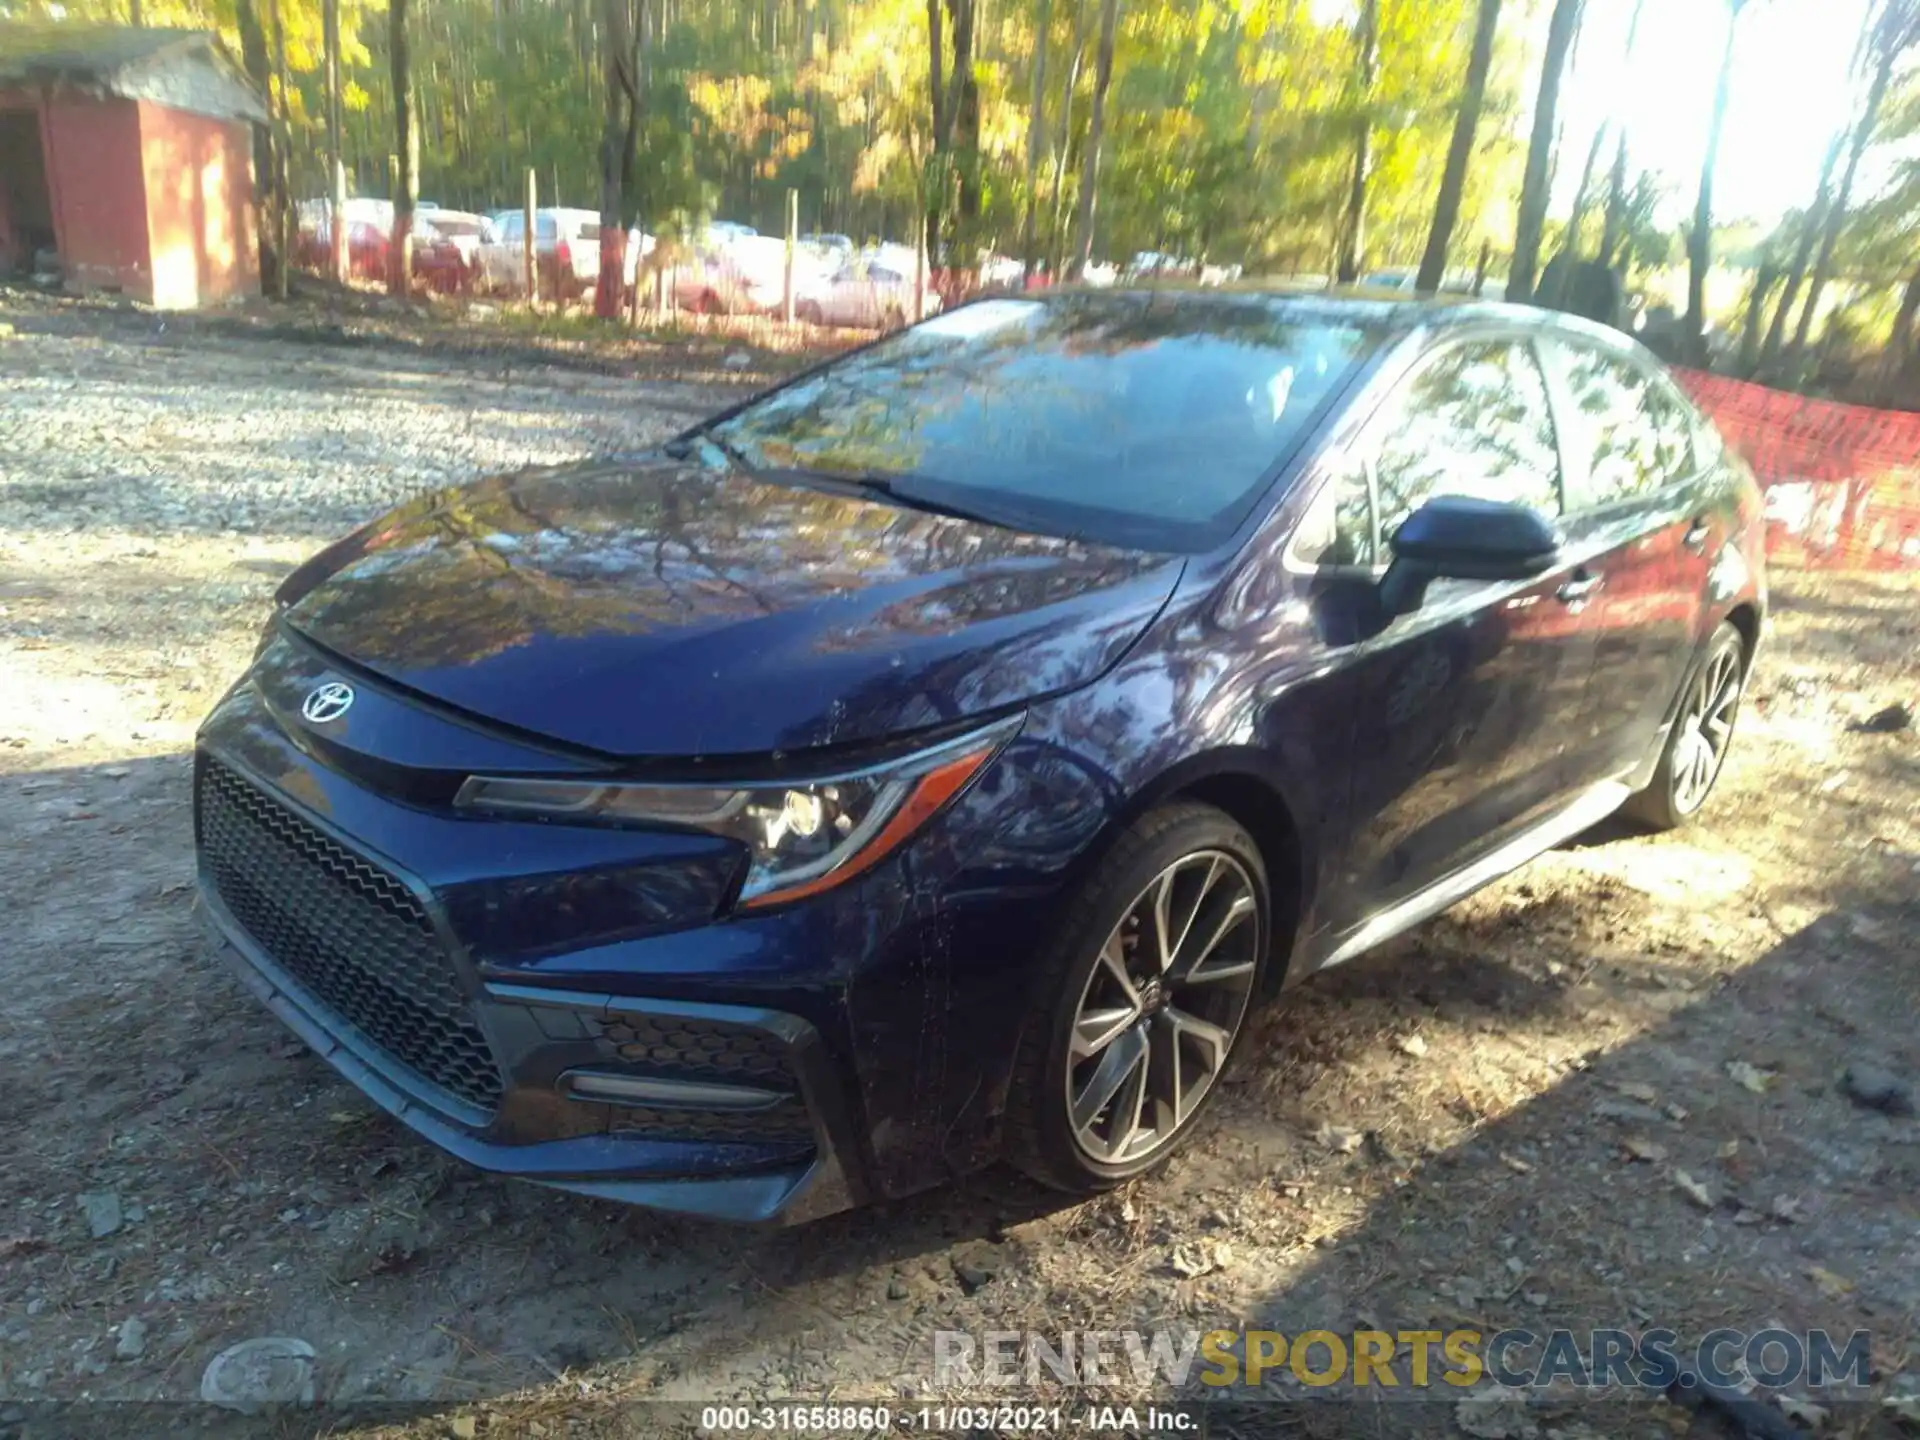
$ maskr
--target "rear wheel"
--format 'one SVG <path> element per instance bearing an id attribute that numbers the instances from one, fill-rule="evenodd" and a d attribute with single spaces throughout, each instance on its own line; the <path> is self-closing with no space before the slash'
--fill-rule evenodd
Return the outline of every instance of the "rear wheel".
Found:
<path id="1" fill-rule="evenodd" d="M 809 325 L 820 326 L 825 322 L 822 310 L 817 301 L 800 301 L 796 307 L 795 315 L 798 320 Z"/>
<path id="2" fill-rule="evenodd" d="M 1105 1190 L 1164 1161 L 1190 1137 L 1235 1050 L 1265 963 L 1269 909 L 1266 875 L 1256 843 L 1233 819 L 1209 806 L 1181 803 L 1151 813 L 1123 833 L 1074 897 L 1039 966 L 1041 1007 L 1022 1041 L 1008 1107 L 1009 1156 L 1041 1182 L 1079 1194 Z"/>
<path id="3" fill-rule="evenodd" d="M 1716 782 L 1730 747 L 1744 684 L 1745 653 L 1743 639 L 1733 624 L 1723 622 L 1713 635 L 1698 665 L 1688 677 L 1675 722 L 1648 787 L 1630 798 L 1621 813 L 1662 831 L 1683 826 L 1701 809 Z"/>

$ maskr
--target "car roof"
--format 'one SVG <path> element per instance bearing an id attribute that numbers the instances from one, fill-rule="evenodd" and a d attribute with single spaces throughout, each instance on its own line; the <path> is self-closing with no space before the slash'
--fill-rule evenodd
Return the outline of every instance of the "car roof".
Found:
<path id="1" fill-rule="evenodd" d="M 1415 294 L 1395 289 L 1359 286 L 1298 288 L 1270 278 L 1239 280 L 1213 286 L 1185 280 L 1097 287 L 1066 285 L 1030 293 L 1022 298 L 1044 301 L 1050 297 L 1077 296 L 1092 299 L 1160 299 L 1200 305 L 1235 298 L 1268 298 L 1305 317 L 1329 324 L 1360 323 L 1391 333 L 1407 335 L 1418 329 L 1443 330 L 1490 324 L 1571 335 L 1622 353 L 1640 353 L 1644 348 L 1620 330 L 1574 315 L 1535 306 L 1488 300 L 1461 293 Z"/>

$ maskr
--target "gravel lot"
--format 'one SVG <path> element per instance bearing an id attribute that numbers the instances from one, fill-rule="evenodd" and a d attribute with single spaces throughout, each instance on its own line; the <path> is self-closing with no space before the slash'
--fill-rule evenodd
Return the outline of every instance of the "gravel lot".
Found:
<path id="1" fill-rule="evenodd" d="M 0 1196 L 0 1435 L 44 1400 L 187 1398 L 213 1354 L 249 1336 L 298 1336 L 315 1346 L 322 1399 L 425 1402 L 407 1434 L 648 1433 L 610 1408 L 621 1399 L 925 1394 L 933 1330 L 1271 1322 L 1283 1328 L 1664 1324 L 1694 1336 L 1718 1324 L 1873 1330 L 1877 1384 L 1827 1416 L 1829 1433 L 1891 1435 L 1920 1309 L 1920 1160 L 1915 1121 L 1852 1104 L 1836 1081 L 1848 1063 L 1916 1076 L 1914 896 L 1920 865 L 1920 751 L 1913 732 L 1855 732 L 1848 723 L 1916 693 L 1920 631 L 1911 581 L 1783 578 L 1775 634 L 1724 786 L 1702 826 L 1657 840 L 1604 832 L 1558 851 L 1402 941 L 1304 989 L 1267 1015 L 1205 1141 L 1162 1173 L 1089 1205 L 1068 1206 L 1001 1175 L 794 1232 L 716 1231 L 486 1179 L 446 1162 L 363 1102 L 198 954 L 191 914 L 187 755 L 193 725 L 242 666 L 275 580 L 325 539 L 402 495 L 487 472 L 640 445 L 725 398 L 717 387 L 507 366 L 496 360 L 182 333 L 141 315 L 14 316 L 20 331 L 0 340 Z M 1372 1393 L 1292 1411 L 1290 1434 L 1427 1433 L 1670 1437 L 1690 1418 L 1661 1403 L 1596 1412 L 1559 1397 L 1496 1419 Z M 326 1425 L 376 1428 L 348 1411 Z"/>

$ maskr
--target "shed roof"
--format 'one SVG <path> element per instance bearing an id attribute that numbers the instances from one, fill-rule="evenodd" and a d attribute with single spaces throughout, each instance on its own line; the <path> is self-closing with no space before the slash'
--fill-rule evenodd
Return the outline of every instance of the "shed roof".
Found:
<path id="1" fill-rule="evenodd" d="M 214 31 L 54 22 L 0 22 L 0 87 L 25 84 L 64 84 L 215 116 L 262 121 L 268 116 L 259 96 Z"/>

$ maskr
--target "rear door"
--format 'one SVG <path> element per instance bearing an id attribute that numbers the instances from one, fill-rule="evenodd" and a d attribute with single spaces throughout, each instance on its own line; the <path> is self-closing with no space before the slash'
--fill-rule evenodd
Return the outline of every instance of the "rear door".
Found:
<path id="1" fill-rule="evenodd" d="M 1591 640 L 1582 616 L 1564 596 L 1570 565 L 1525 582 L 1435 581 L 1420 609 L 1357 641 L 1341 678 L 1353 723 L 1349 840 L 1322 910 L 1336 943 L 1380 912 L 1467 866 L 1566 803 L 1565 736 L 1578 717 L 1590 665 Z M 1317 499 L 1300 532 L 1329 537 L 1325 558 L 1333 572 L 1324 598 L 1337 604 L 1344 586 L 1358 615 L 1390 556 L 1388 539 L 1414 510 L 1438 494 L 1456 494 L 1526 504 L 1553 518 L 1562 512 L 1561 468 L 1549 390 L 1531 344 L 1522 337 L 1490 337 L 1451 344 L 1424 359 L 1373 419 L 1346 468 Z"/>
<path id="2" fill-rule="evenodd" d="M 1581 722 L 1570 739 L 1568 766 L 1575 783 L 1592 784 L 1631 771 L 1652 745 L 1691 658 L 1716 524 L 1711 479 L 1696 460 L 1691 409 L 1666 377 L 1633 355 L 1575 337 L 1554 337 L 1543 346 L 1560 394 L 1569 457 L 1567 551 L 1578 559 L 1577 582 L 1590 591 L 1584 603 L 1594 639 L 1593 660 Z"/>

